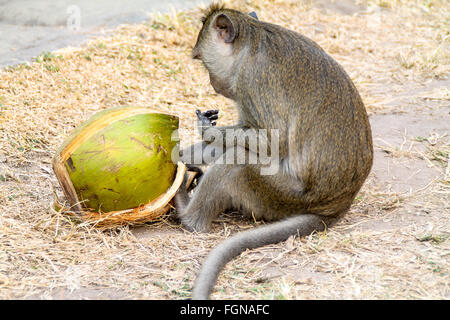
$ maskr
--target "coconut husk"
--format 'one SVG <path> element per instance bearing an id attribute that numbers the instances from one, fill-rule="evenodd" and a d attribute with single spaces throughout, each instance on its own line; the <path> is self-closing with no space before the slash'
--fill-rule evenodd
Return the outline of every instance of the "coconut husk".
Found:
<path id="1" fill-rule="evenodd" d="M 75 206 L 71 206 L 66 202 L 62 201 L 55 196 L 54 205 L 57 210 L 72 217 L 78 218 L 82 221 L 101 228 L 110 228 L 125 225 L 134 225 L 157 221 L 159 220 L 173 207 L 172 200 L 182 183 L 187 170 L 185 164 L 178 162 L 176 175 L 173 184 L 164 194 L 144 205 L 134 208 L 123 210 L 106 212 L 87 210 L 78 202 Z M 187 187 L 189 187 L 195 177 L 196 172 L 188 171 Z"/>

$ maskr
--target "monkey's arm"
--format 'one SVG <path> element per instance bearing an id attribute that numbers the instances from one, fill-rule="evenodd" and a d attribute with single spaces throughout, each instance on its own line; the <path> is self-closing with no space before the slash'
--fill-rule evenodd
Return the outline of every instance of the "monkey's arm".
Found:
<path id="1" fill-rule="evenodd" d="M 266 154 L 270 154 L 270 146 L 268 142 L 267 132 L 262 132 L 250 127 L 240 120 L 236 125 L 228 126 L 216 126 L 216 121 L 218 118 L 218 110 L 209 110 L 202 113 L 198 109 L 196 113 L 199 120 L 198 123 L 198 128 L 203 140 L 207 145 L 212 143 L 217 146 L 224 147 L 227 149 L 233 147 L 240 146 L 255 153 L 259 153 L 259 148 L 263 147 L 267 150 Z"/>
<path id="2" fill-rule="evenodd" d="M 266 156 L 271 154 L 271 146 L 269 143 L 269 139 L 267 136 L 267 132 L 260 132 L 260 131 L 243 124 L 236 124 L 238 125 L 217 127 L 214 126 L 202 128 L 202 139 L 207 144 L 212 144 L 218 147 L 223 147 L 225 150 L 231 148 L 238 146 L 245 148 L 245 149 L 257 154 L 264 151 Z"/>

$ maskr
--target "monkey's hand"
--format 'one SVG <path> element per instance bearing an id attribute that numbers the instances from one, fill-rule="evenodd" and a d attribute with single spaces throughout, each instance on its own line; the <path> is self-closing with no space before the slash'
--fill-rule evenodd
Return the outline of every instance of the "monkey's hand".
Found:
<path id="1" fill-rule="evenodd" d="M 216 121 L 218 118 L 218 114 L 219 110 L 208 110 L 204 112 L 199 111 L 201 110 L 196 110 L 196 114 L 198 118 L 201 123 L 200 126 L 205 127 L 214 126 L 216 125 Z"/>

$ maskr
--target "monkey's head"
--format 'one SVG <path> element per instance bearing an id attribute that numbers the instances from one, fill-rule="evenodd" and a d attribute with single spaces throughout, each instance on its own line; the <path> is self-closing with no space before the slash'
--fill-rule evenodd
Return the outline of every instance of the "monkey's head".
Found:
<path id="1" fill-rule="evenodd" d="M 244 56 L 245 43 L 240 34 L 244 34 L 244 30 L 245 26 L 257 21 L 256 13 L 253 12 L 248 15 L 231 9 L 226 9 L 219 5 L 213 3 L 208 9 L 202 20 L 203 25 L 192 53 L 193 58 L 201 60 L 209 73 L 211 84 L 217 93 L 221 94 L 228 98 L 233 99 L 235 95 L 235 83 L 238 69 L 235 63 L 240 61 Z"/>

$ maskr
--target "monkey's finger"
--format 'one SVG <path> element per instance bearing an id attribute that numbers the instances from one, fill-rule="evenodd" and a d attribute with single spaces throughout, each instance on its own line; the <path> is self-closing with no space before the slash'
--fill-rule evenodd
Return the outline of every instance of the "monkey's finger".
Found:
<path id="1" fill-rule="evenodd" d="M 210 126 L 211 122 L 208 118 L 202 115 L 199 115 L 198 118 L 201 123 L 201 126 Z"/>
<path id="2" fill-rule="evenodd" d="M 215 126 L 216 125 L 216 121 L 214 121 L 210 123 L 212 124 L 210 125 Z"/>
<path id="3" fill-rule="evenodd" d="M 212 116 L 213 115 L 217 115 L 219 111 L 220 110 L 208 110 L 202 113 L 202 114 L 208 117 Z"/>
<path id="4" fill-rule="evenodd" d="M 217 115 L 208 116 L 208 119 L 211 120 L 217 120 L 218 119 L 218 115 L 216 114 Z"/>
<path id="5" fill-rule="evenodd" d="M 199 120 L 205 125 L 209 124 L 210 121 L 209 121 L 208 117 L 205 116 L 203 112 L 202 114 L 199 110 L 196 110 L 196 114 Z"/>

